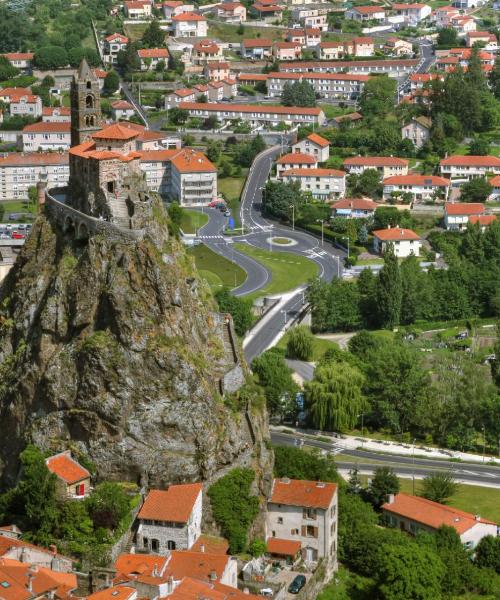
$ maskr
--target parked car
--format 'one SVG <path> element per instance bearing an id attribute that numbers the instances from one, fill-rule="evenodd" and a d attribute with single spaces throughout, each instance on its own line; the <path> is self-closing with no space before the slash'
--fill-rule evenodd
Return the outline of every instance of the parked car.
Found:
<path id="1" fill-rule="evenodd" d="M 25 237 L 25 235 L 19 232 L 15 231 L 13 232 L 12 233 L 12 239 L 24 239 Z"/>
<path id="2" fill-rule="evenodd" d="M 298 594 L 300 591 L 304 586 L 306 582 L 306 577 L 303 575 L 297 575 L 293 580 L 288 588 L 288 592 L 292 594 Z"/>
<path id="3" fill-rule="evenodd" d="M 225 217 L 229 217 L 231 216 L 231 212 L 228 210 L 226 210 L 224 214 Z"/>

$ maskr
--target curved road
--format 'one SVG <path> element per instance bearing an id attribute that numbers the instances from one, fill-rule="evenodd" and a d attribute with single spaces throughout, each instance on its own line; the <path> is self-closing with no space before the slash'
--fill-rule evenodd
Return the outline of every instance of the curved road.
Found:
<path id="1" fill-rule="evenodd" d="M 459 462 L 454 462 L 442 460 L 423 459 L 419 457 L 412 458 L 407 456 L 391 455 L 361 450 L 345 449 L 339 444 L 310 439 L 299 434 L 287 434 L 271 431 L 271 440 L 275 445 L 288 446 L 297 445 L 297 440 L 303 440 L 304 445 L 331 452 L 336 455 L 335 462 L 338 467 L 345 469 L 357 468 L 364 471 L 372 471 L 383 463 L 388 464 L 392 467 L 397 475 L 408 476 L 414 473 L 416 477 L 422 477 L 437 471 L 452 470 L 456 479 L 472 484 L 477 483 L 485 486 L 500 487 L 500 468 L 486 464 Z M 341 455 L 345 451 L 349 457 L 358 457 L 360 461 L 343 460 Z M 377 461 L 377 464 L 369 461 Z"/>

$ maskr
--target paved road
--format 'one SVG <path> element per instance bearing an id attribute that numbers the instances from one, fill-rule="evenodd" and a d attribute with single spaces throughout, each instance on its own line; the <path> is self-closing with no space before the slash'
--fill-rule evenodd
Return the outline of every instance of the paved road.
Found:
<path id="1" fill-rule="evenodd" d="M 373 471 L 377 464 L 368 461 L 376 461 L 390 465 L 398 475 L 410 475 L 414 472 L 416 476 L 424 476 L 439 470 L 452 470 L 456 479 L 473 483 L 479 483 L 493 487 L 500 486 L 500 468 L 485 464 L 444 461 L 403 456 L 382 454 L 363 450 L 344 449 L 341 445 L 341 440 L 337 443 L 331 443 L 307 438 L 298 434 L 285 434 L 272 431 L 271 440 L 275 445 L 290 446 L 296 445 L 296 440 L 303 440 L 305 445 L 328 451 L 336 455 L 335 461 L 338 467 L 345 469 L 350 469 L 356 467 L 361 470 Z M 349 459 L 343 460 L 342 455 L 345 451 L 348 455 Z M 353 461 L 350 457 L 354 457 L 359 460 Z"/>
<path id="2" fill-rule="evenodd" d="M 312 380 L 314 373 L 314 366 L 307 362 L 302 361 L 298 360 L 286 359 L 287 365 L 305 381 L 309 381 Z"/>

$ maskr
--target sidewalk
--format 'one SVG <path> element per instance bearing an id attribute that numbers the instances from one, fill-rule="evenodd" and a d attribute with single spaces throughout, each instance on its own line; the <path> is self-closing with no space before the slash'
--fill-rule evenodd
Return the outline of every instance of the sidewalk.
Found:
<path id="1" fill-rule="evenodd" d="M 348 450 L 362 449 L 368 451 L 405 456 L 413 456 L 422 458 L 435 459 L 450 460 L 454 459 L 466 462 L 489 463 L 495 462 L 500 467 L 500 458 L 489 455 L 484 456 L 476 454 L 423 446 L 389 441 L 375 440 L 370 438 L 349 436 L 336 437 L 334 433 L 313 430 L 297 429 L 290 427 L 269 425 L 271 430 L 284 433 L 293 433 L 297 435 L 306 435 L 318 438 L 330 438 L 333 445 Z"/>

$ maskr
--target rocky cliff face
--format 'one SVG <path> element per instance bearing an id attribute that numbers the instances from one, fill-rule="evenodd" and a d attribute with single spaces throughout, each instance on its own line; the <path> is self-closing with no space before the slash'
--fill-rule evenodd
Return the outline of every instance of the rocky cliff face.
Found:
<path id="1" fill-rule="evenodd" d="M 219 392 L 219 380 L 231 360 L 215 315 L 215 306 L 207 287 L 197 279 L 190 260 L 176 241 L 168 238 L 162 207 L 155 205 L 156 224 L 141 242 L 124 243 L 100 234 L 80 243 L 66 236 L 43 215 L 39 217 L 28 240 L 0 292 L 0 473 L 4 487 L 14 482 L 18 471 L 18 454 L 29 441 L 51 452 L 68 448 L 94 462 L 99 478 L 132 481 L 157 486 L 173 482 L 214 479 L 230 466 L 245 465 L 256 469 L 261 492 L 270 478 L 270 456 L 266 448 L 267 428 L 265 414 L 253 406 L 247 414 L 240 403 L 229 404 Z"/>

